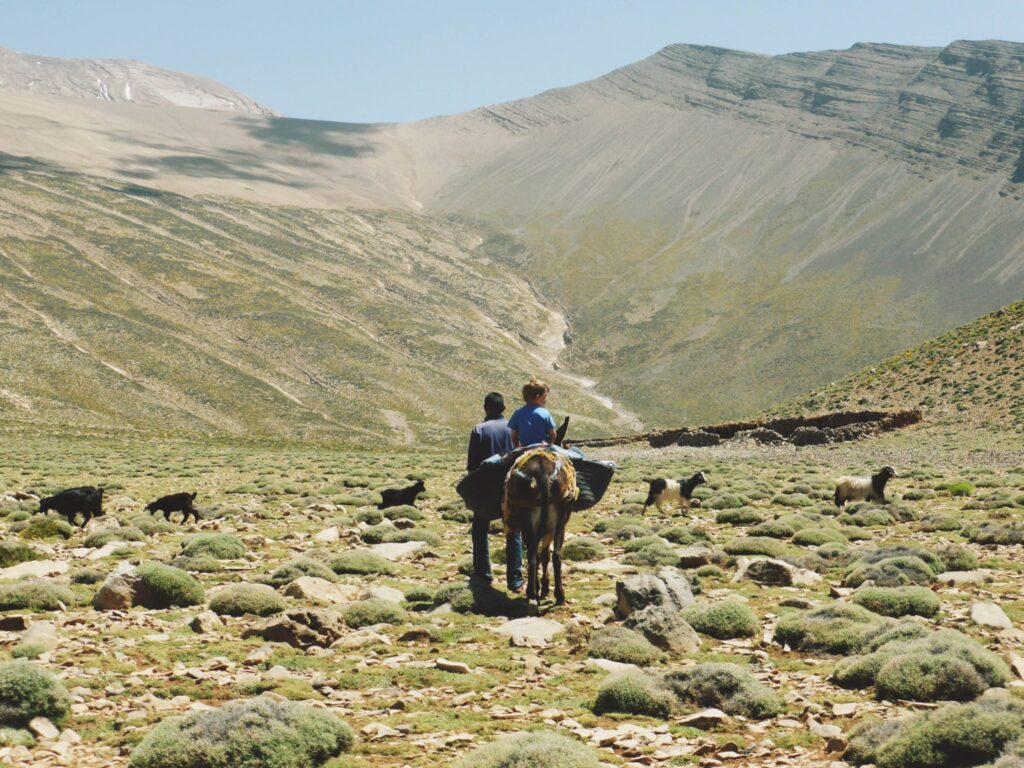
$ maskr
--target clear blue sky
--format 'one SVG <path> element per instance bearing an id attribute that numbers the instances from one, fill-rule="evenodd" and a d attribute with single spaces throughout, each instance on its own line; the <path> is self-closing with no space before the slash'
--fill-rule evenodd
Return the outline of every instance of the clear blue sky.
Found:
<path id="1" fill-rule="evenodd" d="M 357 0 L 0 0 L 0 46 L 25 52 L 64 57 L 129 58 L 217 79 L 289 116 L 357 122 L 402 121 L 457 112 L 586 80 L 647 56 L 670 43 L 707 44 L 772 54 L 848 47 L 861 41 L 941 46 L 955 39 L 996 39 L 1024 41 L 1024 3 L 1019 0 L 671 0 Z"/>

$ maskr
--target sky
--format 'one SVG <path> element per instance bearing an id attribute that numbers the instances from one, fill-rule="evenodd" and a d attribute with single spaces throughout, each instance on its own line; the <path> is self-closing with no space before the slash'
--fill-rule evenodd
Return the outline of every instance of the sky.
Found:
<path id="1" fill-rule="evenodd" d="M 661 0 L 357 0 L 0 0 L 0 47 L 51 57 L 134 59 L 219 80 L 287 116 L 348 122 L 397 122 L 455 113 L 584 81 L 646 57 L 673 43 L 712 45 L 769 54 L 842 48 L 864 41 L 941 47 L 956 39 L 997 39 L 1024 42 L 1024 2 L 1020 0 Z"/>

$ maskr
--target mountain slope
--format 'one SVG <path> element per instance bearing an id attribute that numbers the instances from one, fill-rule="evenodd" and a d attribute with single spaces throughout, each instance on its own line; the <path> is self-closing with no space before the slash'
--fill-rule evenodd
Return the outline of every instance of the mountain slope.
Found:
<path id="1" fill-rule="evenodd" d="M 0 213 L 6 223 L 0 241 L 0 422 L 37 428 L 46 424 L 67 430 L 92 429 L 331 440 L 367 444 L 461 444 L 466 430 L 478 417 L 484 392 L 495 387 L 513 397 L 531 373 L 544 373 L 554 385 L 553 411 L 574 416 L 574 434 L 602 433 L 617 417 L 568 378 L 547 369 L 561 341 L 562 317 L 539 301 L 529 286 L 494 269 L 479 231 L 450 221 L 385 211 L 324 211 L 185 197 L 32 167 L 0 173 Z"/>
<path id="2" fill-rule="evenodd" d="M 271 116 L 275 113 L 244 95 L 210 79 L 155 67 L 141 62 L 120 60 L 68 59 L 37 56 L 0 48 L 0 89 L 46 95 L 94 99 L 110 102 L 125 102 L 142 105 L 167 105 Z"/>
<path id="3" fill-rule="evenodd" d="M 787 403 L 773 411 L 787 415 L 862 407 L 920 407 L 925 409 L 927 421 L 934 423 L 969 423 L 1024 431 L 1024 301 L 1018 301 L 936 338 Z"/>
<path id="4" fill-rule="evenodd" d="M 0 105 L 0 132 L 9 168 L 61 176 L 72 170 L 119 180 L 114 189 L 137 184 L 190 196 L 219 195 L 271 205 L 408 211 L 432 231 L 439 217 L 484 237 L 488 263 L 500 280 L 528 280 L 546 305 L 567 315 L 570 342 L 558 360 L 655 426 L 740 419 L 934 336 L 1024 295 L 1024 214 L 1020 154 L 1024 146 L 1024 44 L 961 41 L 941 49 L 862 44 L 850 49 L 773 57 L 695 46 L 674 46 L 596 80 L 515 102 L 406 125 L 347 125 L 262 116 L 12 93 Z"/>

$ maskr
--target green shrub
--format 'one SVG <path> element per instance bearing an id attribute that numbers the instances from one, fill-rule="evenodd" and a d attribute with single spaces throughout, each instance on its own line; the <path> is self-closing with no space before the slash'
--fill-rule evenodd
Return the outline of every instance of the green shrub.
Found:
<path id="1" fill-rule="evenodd" d="M 330 713 L 290 701 L 281 702 L 262 698 L 226 704 L 220 708 L 166 719 L 149 732 L 132 752 L 130 768 L 313 768 L 350 749 L 354 742 L 354 734 L 347 725 Z"/>
<path id="2" fill-rule="evenodd" d="M 974 553 L 965 547 L 954 544 L 948 544 L 941 547 L 937 550 L 937 554 L 941 561 L 945 571 L 967 571 L 976 569 L 979 565 L 978 559 Z"/>
<path id="3" fill-rule="evenodd" d="M 951 515 L 943 513 L 932 512 L 925 515 L 920 522 L 919 529 L 924 532 L 947 531 L 955 531 L 960 529 L 962 524 L 959 520 Z"/>
<path id="4" fill-rule="evenodd" d="M 320 578 L 331 582 L 336 581 L 335 572 L 327 565 L 319 561 L 306 557 L 300 557 L 288 561 L 276 569 L 267 579 L 267 583 L 277 587 L 283 586 L 290 583 L 296 579 L 304 576 Z"/>
<path id="5" fill-rule="evenodd" d="M 83 547 L 95 548 L 99 548 L 109 543 L 117 541 L 124 542 L 135 542 L 144 541 L 146 537 L 142 531 L 132 527 L 124 527 L 120 528 L 108 528 L 96 531 L 87 536 L 83 543 Z"/>
<path id="6" fill-rule="evenodd" d="M 423 528 L 415 527 L 407 530 L 392 530 L 384 534 L 383 539 L 383 543 L 425 542 L 427 544 L 433 546 L 438 546 L 441 541 L 440 537 L 434 532 Z"/>
<path id="7" fill-rule="evenodd" d="M 747 536 L 726 542 L 723 547 L 724 551 L 730 555 L 763 555 L 773 558 L 780 558 L 786 555 L 788 551 L 786 545 L 776 539 L 753 536 Z"/>
<path id="8" fill-rule="evenodd" d="M 227 586 L 216 593 L 211 599 L 209 605 L 210 610 L 219 615 L 241 616 L 247 614 L 252 614 L 260 616 L 267 616 L 284 611 L 287 607 L 286 601 L 270 586 L 263 584 L 242 583 Z"/>
<path id="9" fill-rule="evenodd" d="M 426 587 L 420 586 L 414 586 L 405 590 L 404 595 L 405 600 L 410 603 L 429 603 L 433 601 L 434 591 Z"/>
<path id="10" fill-rule="evenodd" d="M 945 630 L 929 633 L 919 625 L 906 622 L 876 636 L 865 648 L 866 654 L 845 659 L 838 664 L 832 679 L 838 685 L 849 688 L 862 688 L 876 684 L 876 695 L 921 701 L 972 698 L 990 686 L 1000 685 L 1009 680 L 1009 670 L 999 657 L 956 630 Z"/>
<path id="11" fill-rule="evenodd" d="M 390 520 L 406 519 L 416 521 L 420 521 L 425 519 L 425 514 L 412 505 L 399 505 L 385 509 L 383 512 L 383 516 Z"/>
<path id="12" fill-rule="evenodd" d="M 848 558 L 850 554 L 850 549 L 845 543 L 837 542 L 826 542 L 818 547 L 814 553 L 819 557 L 828 560 L 834 560 L 841 561 L 845 558 Z"/>
<path id="13" fill-rule="evenodd" d="M 41 554 L 27 545 L 18 542 L 8 541 L 0 541 L 0 568 L 6 568 L 20 563 L 39 559 Z"/>
<path id="14" fill-rule="evenodd" d="M 246 551 L 244 543 L 234 535 L 221 533 L 201 533 L 190 537 L 183 542 L 183 554 L 187 557 L 194 557 L 201 554 L 205 554 L 217 559 L 235 559 L 243 557 Z"/>
<path id="15" fill-rule="evenodd" d="M 146 514 L 134 517 L 131 521 L 132 526 L 147 536 L 151 536 L 158 533 L 174 533 L 179 529 L 175 525 L 159 517 Z"/>
<path id="16" fill-rule="evenodd" d="M 885 510 L 873 507 L 867 506 L 856 511 L 844 513 L 838 516 L 837 520 L 844 525 L 860 527 L 873 527 L 890 526 L 894 525 L 896 521 L 894 517 Z"/>
<path id="17" fill-rule="evenodd" d="M 882 720 L 874 717 L 869 717 L 851 729 L 848 735 L 848 747 L 843 756 L 844 761 L 856 765 L 876 762 L 879 748 L 887 741 L 902 727 L 904 721 L 893 719 Z"/>
<path id="18" fill-rule="evenodd" d="M 471 523 L 474 517 L 474 513 L 470 510 L 463 508 L 444 510 L 441 514 L 442 520 L 462 524 L 466 524 Z"/>
<path id="19" fill-rule="evenodd" d="M 796 531 L 791 525 L 778 519 L 763 522 L 751 528 L 748 532 L 750 536 L 763 537 L 767 537 L 777 539 L 787 539 L 792 537 Z"/>
<path id="20" fill-rule="evenodd" d="M 995 522 L 986 522 L 977 527 L 970 527 L 965 532 L 971 542 L 979 544 L 987 544 L 1010 545 L 1024 543 L 1024 526 L 1017 524 L 1007 524 Z"/>
<path id="21" fill-rule="evenodd" d="M 666 565 L 675 565 L 680 558 L 667 542 L 659 538 L 641 548 L 624 555 L 621 559 L 622 564 L 644 567 L 654 567 Z"/>
<path id="22" fill-rule="evenodd" d="M 60 538 L 67 539 L 72 536 L 74 529 L 65 519 L 54 516 L 34 515 L 19 531 L 20 537 L 24 539 L 35 539 Z"/>
<path id="23" fill-rule="evenodd" d="M 673 698 L 670 693 L 658 687 L 655 681 L 645 675 L 628 674 L 611 676 L 599 688 L 593 709 L 596 714 L 603 714 L 612 712 L 647 716 L 664 719 L 671 713 Z"/>
<path id="24" fill-rule="evenodd" d="M 641 666 L 647 666 L 665 660 L 665 654 L 638 632 L 619 626 L 613 626 L 596 630 L 591 637 L 590 646 L 590 656 Z"/>
<path id="25" fill-rule="evenodd" d="M 593 532 L 604 534 L 619 540 L 623 540 L 652 535 L 653 531 L 641 518 L 629 515 L 621 515 L 617 517 L 598 519 L 593 526 Z"/>
<path id="26" fill-rule="evenodd" d="M 33 660 L 38 658 L 48 650 L 45 646 L 38 644 L 20 644 L 11 649 L 11 655 L 13 659 L 28 659 Z"/>
<path id="27" fill-rule="evenodd" d="M 157 609 L 175 606 L 183 607 L 201 604 L 204 596 L 203 588 L 196 579 L 186 572 L 175 567 L 156 563 L 143 563 L 135 570 L 139 581 L 136 591 L 141 604 L 148 608 Z"/>
<path id="28" fill-rule="evenodd" d="M 70 581 L 74 584 L 83 584 L 90 585 L 100 583 L 106 578 L 106 574 L 98 568 L 86 567 L 74 570 L 70 574 Z"/>
<path id="29" fill-rule="evenodd" d="M 749 500 L 742 495 L 726 493 L 711 497 L 703 506 L 715 510 L 738 509 L 747 505 Z"/>
<path id="30" fill-rule="evenodd" d="M 358 628 L 379 624 L 395 624 L 406 620 L 406 612 L 401 606 L 395 603 L 374 598 L 351 603 L 341 612 L 347 626 Z"/>
<path id="31" fill-rule="evenodd" d="M 194 557 L 188 557 L 180 555 L 171 561 L 171 565 L 177 568 L 187 571 L 201 573 L 214 573 L 222 570 L 222 565 L 220 561 L 207 554 L 201 554 Z"/>
<path id="32" fill-rule="evenodd" d="M 333 572 L 337 574 L 386 575 L 394 573 L 395 568 L 393 564 L 385 558 L 373 552 L 362 550 L 353 550 L 340 553 L 330 560 L 328 565 Z"/>
<path id="33" fill-rule="evenodd" d="M 696 631 L 717 639 L 726 639 L 754 636 L 759 626 L 757 616 L 749 606 L 736 600 L 728 600 L 708 605 L 694 605 L 682 610 L 683 617 Z"/>
<path id="34" fill-rule="evenodd" d="M 504 591 L 473 582 L 469 583 L 462 582 L 445 584 L 435 591 L 433 597 L 433 605 L 438 606 L 448 603 L 456 613 L 478 613 L 483 615 L 508 617 L 525 615 L 526 605 L 522 600 L 517 600 Z"/>
<path id="35" fill-rule="evenodd" d="M 476 749 L 452 764 L 452 768 L 598 768 L 601 764 L 596 750 L 569 737 L 555 732 L 540 730 L 507 735 Z"/>
<path id="36" fill-rule="evenodd" d="M 855 605 L 831 604 L 818 609 L 787 614 L 780 619 L 776 627 L 776 637 L 779 642 L 801 651 L 820 651 L 840 655 L 846 655 L 858 651 L 872 635 L 882 630 L 886 625 L 886 620 L 862 607 Z"/>
<path id="37" fill-rule="evenodd" d="M 372 525 L 364 530 L 360 533 L 360 537 L 366 544 L 376 544 L 383 543 L 386 535 L 397 531 L 393 524 L 387 523 L 380 523 L 382 524 Z"/>
<path id="38" fill-rule="evenodd" d="M 864 564 L 860 561 L 856 562 L 849 567 L 843 583 L 850 587 L 857 587 L 869 580 L 878 586 L 893 587 L 911 585 L 925 585 L 931 583 L 935 574 L 919 557 L 904 556 L 890 558 L 876 563 Z"/>
<path id="39" fill-rule="evenodd" d="M 806 528 L 797 532 L 792 539 L 792 543 L 802 546 L 818 546 L 827 543 L 846 543 L 847 537 L 841 532 L 835 529 L 823 528 Z"/>
<path id="40" fill-rule="evenodd" d="M 763 518 L 757 510 L 747 507 L 743 507 L 736 509 L 724 509 L 716 514 L 715 521 L 720 524 L 726 524 L 737 526 L 751 525 L 762 522 Z"/>
<path id="41" fill-rule="evenodd" d="M 61 681 L 50 672 L 35 665 L 24 659 L 0 664 L 0 725 L 17 728 L 23 727 L 35 717 L 45 717 L 59 722 L 68 714 L 71 703 L 70 696 Z"/>
<path id="42" fill-rule="evenodd" d="M 898 722 L 899 728 L 877 748 L 876 759 L 878 768 L 947 768 L 951 766 L 975 766 L 996 759 L 1006 746 L 1019 738 L 1024 731 L 1024 717 L 1020 704 L 1005 697 L 987 697 L 969 704 L 955 704 Z"/>
<path id="43" fill-rule="evenodd" d="M 815 501 L 805 494 L 796 493 L 794 494 L 779 494 L 773 497 L 771 504 L 790 507 L 797 507 L 801 508 L 814 506 Z"/>
<path id="44" fill-rule="evenodd" d="M 369 526 L 374 526 L 380 524 L 384 517 L 383 512 L 374 508 L 362 510 L 356 515 L 357 521 L 367 524 Z"/>
<path id="45" fill-rule="evenodd" d="M 970 481 L 961 481 L 947 484 L 942 488 L 954 497 L 962 497 L 969 496 L 974 493 L 975 487 Z"/>
<path id="46" fill-rule="evenodd" d="M 858 590 L 852 595 L 853 602 L 881 615 L 897 618 L 908 615 L 931 617 L 938 613 L 940 606 L 939 598 L 928 588 L 916 586 L 904 587 L 865 587 Z"/>
<path id="47" fill-rule="evenodd" d="M 727 574 L 718 565 L 709 564 L 697 568 L 695 572 L 696 576 L 703 579 L 720 579 L 725 578 Z"/>
<path id="48" fill-rule="evenodd" d="M 43 579 L 25 579 L 6 583 L 0 583 L 0 610 L 20 610 L 27 609 L 39 611 L 48 611 L 59 610 L 70 605 L 74 599 L 70 590 L 59 584 Z"/>
<path id="49" fill-rule="evenodd" d="M 708 540 L 708 535 L 705 531 L 686 526 L 671 526 L 658 531 L 658 535 L 668 541 L 676 544 L 687 545 L 699 542 L 703 543 Z"/>
<path id="50" fill-rule="evenodd" d="M 664 683 L 682 703 L 702 707 L 716 707 L 727 713 L 760 720 L 777 715 L 785 709 L 782 698 L 773 690 L 756 680 L 748 670 L 733 664 L 705 663 L 672 671 L 664 676 Z"/>
<path id="51" fill-rule="evenodd" d="M 605 548 L 598 540 L 588 536 L 576 536 L 563 543 L 562 554 L 563 559 L 567 561 L 589 561 L 601 559 L 605 553 Z"/>

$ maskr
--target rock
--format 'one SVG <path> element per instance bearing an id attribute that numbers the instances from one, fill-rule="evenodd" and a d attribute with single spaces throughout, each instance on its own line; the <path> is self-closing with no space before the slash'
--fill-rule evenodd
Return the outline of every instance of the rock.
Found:
<path id="1" fill-rule="evenodd" d="M 837 753 L 844 752 L 848 746 L 848 742 L 845 737 L 839 736 L 841 737 L 832 737 L 827 739 L 825 748 L 827 753 Z"/>
<path id="2" fill-rule="evenodd" d="M 1014 653 L 1010 655 L 1010 666 L 1019 679 L 1024 680 L 1024 659 Z"/>
<path id="3" fill-rule="evenodd" d="M 340 540 L 340 529 L 336 526 L 331 526 L 314 535 L 312 540 L 322 543 L 333 543 Z"/>
<path id="4" fill-rule="evenodd" d="M 813 445 L 820 445 L 828 442 L 828 436 L 826 432 L 816 427 L 806 426 L 800 426 L 793 430 L 789 438 L 790 443 L 798 446 Z"/>
<path id="5" fill-rule="evenodd" d="M 685 621 L 677 610 L 672 610 L 660 605 L 650 605 L 642 609 L 633 612 L 626 618 L 624 625 L 641 633 L 654 645 L 676 655 L 692 653 L 699 649 L 701 641 L 695 630 Z"/>
<path id="6" fill-rule="evenodd" d="M 497 634 L 509 637 L 514 641 L 519 640 L 523 642 L 513 642 L 518 647 L 529 647 L 537 645 L 544 646 L 564 630 L 563 624 L 553 620 L 535 617 L 527 617 L 509 621 L 492 630 Z"/>
<path id="7" fill-rule="evenodd" d="M 399 642 L 429 644 L 433 639 L 430 630 L 423 628 L 413 628 L 403 633 L 398 639 Z"/>
<path id="8" fill-rule="evenodd" d="M 264 680 L 281 681 L 290 679 L 294 676 L 288 669 L 281 665 L 276 665 L 265 671 L 262 676 Z"/>
<path id="9" fill-rule="evenodd" d="M 215 631 L 219 628 L 223 627 L 223 623 L 220 617 L 212 611 L 206 610 L 191 619 L 188 625 L 193 632 L 204 634 L 208 634 Z"/>
<path id="10" fill-rule="evenodd" d="M 702 730 L 708 730 L 725 722 L 730 718 L 722 711 L 715 708 L 709 708 L 678 719 L 676 723 L 682 726 L 696 728 Z"/>
<path id="11" fill-rule="evenodd" d="M 576 562 L 569 564 L 573 572 L 616 574 L 616 575 L 635 574 L 639 570 L 634 566 L 624 564 L 612 559 L 605 559 L 591 562 Z"/>
<path id="12" fill-rule="evenodd" d="M 15 580 L 27 577 L 43 578 L 65 574 L 69 569 L 69 564 L 61 561 L 43 560 L 35 560 L 20 563 L 0 570 L 0 580 Z"/>
<path id="13" fill-rule="evenodd" d="M 303 576 L 294 580 L 284 587 L 283 592 L 287 596 L 324 605 L 332 605 L 343 604 L 355 601 L 358 597 L 360 591 L 358 587 L 350 585 L 332 583 L 322 578 L 310 576 Z"/>
<path id="14" fill-rule="evenodd" d="M 340 638 L 331 645 L 331 649 L 354 649 L 364 647 L 370 645 L 391 645 L 392 641 L 389 637 L 373 630 L 366 628 L 355 631 Z"/>
<path id="15" fill-rule="evenodd" d="M 92 603 L 94 608 L 98 610 L 129 610 L 134 603 L 136 586 L 139 581 L 132 568 L 129 572 L 120 568 L 107 577 L 94 596 Z"/>
<path id="16" fill-rule="evenodd" d="M 818 574 L 808 570 L 799 568 L 784 561 L 770 558 L 758 558 L 754 559 L 741 557 L 737 561 L 737 571 L 732 580 L 736 582 L 745 578 L 760 584 L 775 586 L 795 586 L 814 587 L 821 583 L 822 577 Z"/>
<path id="17" fill-rule="evenodd" d="M 346 633 L 346 627 L 340 615 L 332 611 L 324 609 L 299 609 L 287 611 L 284 615 L 277 615 L 261 621 L 243 632 L 242 638 L 259 637 L 271 642 L 283 642 L 297 648 L 305 648 L 316 646 L 327 648 Z"/>
<path id="18" fill-rule="evenodd" d="M 688 569 L 697 568 L 711 563 L 712 550 L 707 547 L 697 546 L 690 547 L 684 547 L 677 550 L 679 558 L 677 566 L 682 569 Z"/>
<path id="19" fill-rule="evenodd" d="M 36 621 L 21 635 L 21 643 L 28 645 L 36 645 L 41 646 L 47 649 L 53 649 L 58 645 L 60 638 L 54 623 L 50 621 Z"/>
<path id="20" fill-rule="evenodd" d="M 993 574 L 991 570 L 987 569 L 978 569 L 969 571 L 951 571 L 940 573 L 935 579 L 940 583 L 952 586 L 957 586 L 989 582 L 993 580 Z"/>
<path id="21" fill-rule="evenodd" d="M 842 730 L 838 726 L 829 724 L 823 724 L 810 717 L 807 722 L 808 728 L 814 734 L 824 739 L 837 738 L 842 736 Z"/>
<path id="22" fill-rule="evenodd" d="M 34 717 L 28 724 L 29 730 L 40 738 L 46 740 L 55 740 L 60 734 L 59 729 L 48 719 L 44 717 Z"/>
<path id="23" fill-rule="evenodd" d="M 650 605 L 658 605 L 677 611 L 695 603 L 689 583 L 684 575 L 675 567 L 667 566 L 660 569 L 656 575 L 645 574 L 628 577 L 616 583 L 617 603 L 617 612 L 620 617 L 624 618 L 634 611 L 642 609 Z"/>
<path id="24" fill-rule="evenodd" d="M 405 599 L 404 593 L 400 590 L 395 588 L 381 585 L 377 585 L 367 588 L 362 594 L 360 599 L 378 599 L 386 602 L 397 603 L 402 603 Z"/>
<path id="25" fill-rule="evenodd" d="M 970 618 L 976 624 L 995 629 L 1013 629 L 1013 624 L 1000 607 L 993 603 L 989 602 L 974 602 L 971 607 Z"/>
<path id="26" fill-rule="evenodd" d="M 677 439 L 676 444 L 680 446 L 691 447 L 705 447 L 717 445 L 721 442 L 721 438 L 718 434 L 698 429 L 681 433 Z"/>
<path id="27" fill-rule="evenodd" d="M 371 551 L 391 561 L 397 561 L 415 552 L 425 546 L 425 542 L 419 541 L 409 541 L 411 542 L 393 543 L 383 543 L 374 545 L 369 548 Z"/>
<path id="28" fill-rule="evenodd" d="M 86 557 L 90 560 L 98 560 L 107 557 L 116 551 L 127 547 L 132 548 L 139 548 L 144 546 L 144 542 L 136 542 L 112 541 L 98 548 L 91 550 Z"/>
<path id="29" fill-rule="evenodd" d="M 839 717 L 851 716 L 857 713 L 858 705 L 856 702 L 850 702 L 848 703 L 837 703 L 833 704 L 832 709 L 833 715 Z"/>
<path id="30" fill-rule="evenodd" d="M 585 661 L 586 667 L 596 668 L 610 673 L 627 672 L 641 672 L 640 668 L 636 665 L 628 663 L 617 662 L 605 659 L 589 658 Z"/>
<path id="31" fill-rule="evenodd" d="M 780 601 L 779 605 L 783 607 L 788 607 L 806 610 L 814 608 L 818 603 L 809 599 L 793 596 L 795 597 L 787 597 Z"/>
<path id="32" fill-rule="evenodd" d="M 18 615 L 0 616 L 0 631 L 8 631 L 10 632 L 23 631 L 30 626 L 30 619 L 28 615 Z"/>
<path id="33" fill-rule="evenodd" d="M 439 658 L 435 660 L 435 666 L 439 669 L 458 674 L 469 674 L 472 670 L 466 663 L 448 660 L 443 658 Z"/>

